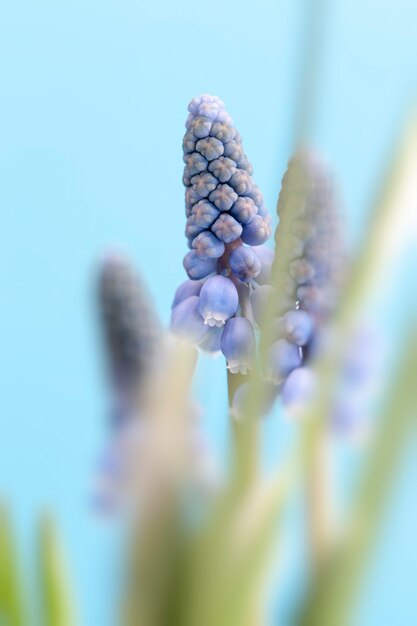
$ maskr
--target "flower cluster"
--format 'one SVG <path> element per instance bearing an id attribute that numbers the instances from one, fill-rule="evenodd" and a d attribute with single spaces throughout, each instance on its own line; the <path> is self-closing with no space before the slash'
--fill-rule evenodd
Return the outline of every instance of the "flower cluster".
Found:
<path id="1" fill-rule="evenodd" d="M 100 310 L 107 351 L 110 375 L 116 401 L 116 415 L 129 413 L 136 408 L 138 395 L 141 387 L 156 361 L 158 349 L 160 345 L 162 331 L 146 288 L 127 260 L 120 256 L 113 255 L 103 263 L 99 279 L 99 288 Z"/>
<path id="2" fill-rule="evenodd" d="M 253 361 L 255 352 L 255 336 L 249 302 L 250 285 L 269 282 L 273 253 L 263 246 L 271 234 L 271 221 L 263 202 L 262 194 L 252 179 L 252 167 L 243 150 L 241 139 L 222 101 L 215 96 L 203 95 L 191 100 L 183 144 L 185 166 L 183 180 L 185 187 L 186 228 L 185 233 L 190 250 L 184 258 L 184 267 L 190 279 L 178 287 L 173 304 L 171 323 L 173 332 L 186 338 L 207 352 L 214 353 L 222 351 L 227 360 L 229 370 L 233 373 L 247 373 Z"/>
<path id="3" fill-rule="evenodd" d="M 273 267 L 274 287 L 264 287 L 254 292 L 252 297 L 254 311 L 263 310 L 266 300 L 273 297 L 273 311 L 275 315 L 269 333 L 270 344 L 267 355 L 266 370 L 267 379 L 284 389 L 305 379 L 307 374 L 303 366 L 315 351 L 320 340 L 320 330 L 335 308 L 345 256 L 340 229 L 340 218 L 332 181 L 325 168 L 312 152 L 300 151 L 290 162 L 283 179 L 277 208 L 280 221 L 276 233 L 276 254 Z"/>

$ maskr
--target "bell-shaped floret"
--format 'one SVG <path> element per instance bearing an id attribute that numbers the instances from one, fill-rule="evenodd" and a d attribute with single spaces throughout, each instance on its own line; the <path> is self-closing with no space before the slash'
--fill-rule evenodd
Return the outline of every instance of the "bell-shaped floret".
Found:
<path id="1" fill-rule="evenodd" d="M 256 342 L 253 327 L 249 320 L 243 317 L 235 317 L 228 320 L 225 326 L 221 339 L 221 348 L 223 353 L 227 360 L 227 367 L 232 374 L 238 374 L 236 373 L 246 374 L 252 367 L 255 357 Z"/>
<path id="2" fill-rule="evenodd" d="M 199 300 L 199 296 L 190 296 L 181 302 L 173 308 L 171 316 L 171 329 L 173 333 L 181 337 L 194 344 L 200 343 L 204 338 L 207 332 L 207 327 L 204 323 L 203 319 L 198 310 Z"/>
<path id="3" fill-rule="evenodd" d="M 187 298 L 194 295 L 199 295 L 203 282 L 200 280 L 186 280 L 178 286 L 173 299 L 172 308 Z"/>
<path id="4" fill-rule="evenodd" d="M 265 243 L 271 234 L 271 226 L 269 217 L 264 218 L 259 215 L 255 215 L 253 219 L 247 224 L 243 228 L 242 236 L 241 237 L 243 242 L 249 245 L 256 246 Z"/>
<path id="5" fill-rule="evenodd" d="M 301 357 L 299 348 L 294 344 L 285 339 L 279 339 L 268 349 L 266 372 L 268 379 L 275 384 L 279 384 L 285 380 L 292 371 L 301 365 Z"/>
<path id="6" fill-rule="evenodd" d="M 203 259 L 199 256 L 197 254 L 195 250 L 189 251 L 184 258 L 183 263 L 185 269 L 190 279 L 194 280 L 198 280 L 204 278 L 208 276 L 216 271 L 217 264 L 217 260 L 212 258 Z"/>
<path id="7" fill-rule="evenodd" d="M 245 282 L 249 282 L 258 276 L 261 270 L 261 262 L 251 247 L 240 245 L 232 251 L 229 260 L 230 266 L 234 274 L 241 280 Z"/>
<path id="8" fill-rule="evenodd" d="M 209 278 L 204 284 L 200 292 L 199 305 L 199 311 L 208 326 L 223 326 L 229 318 L 233 316 L 237 310 L 239 301 L 237 289 L 234 284 L 229 278 L 219 275 Z"/>
<path id="9" fill-rule="evenodd" d="M 282 319 L 282 328 L 285 335 L 288 339 L 299 346 L 305 346 L 310 339 L 313 329 L 313 321 L 311 317 L 307 312 L 300 309 L 295 309 L 287 312 Z"/>
<path id="10" fill-rule="evenodd" d="M 240 223 L 244 224 L 248 224 L 253 218 L 257 213 L 257 208 L 255 202 L 251 198 L 244 196 L 246 197 L 239 197 L 231 209 L 230 212 Z"/>

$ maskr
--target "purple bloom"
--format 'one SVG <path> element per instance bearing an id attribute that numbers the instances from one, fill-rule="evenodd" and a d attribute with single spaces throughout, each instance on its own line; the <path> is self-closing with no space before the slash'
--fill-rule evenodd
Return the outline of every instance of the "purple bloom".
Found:
<path id="1" fill-rule="evenodd" d="M 216 188 L 218 180 L 215 178 L 210 173 L 206 172 L 194 176 L 191 178 L 192 188 L 198 197 L 198 199 L 205 198 Z"/>
<path id="2" fill-rule="evenodd" d="M 218 239 L 219 239 L 227 244 L 232 242 L 239 238 L 242 232 L 242 227 L 240 223 L 227 213 L 222 213 L 214 223 L 212 226 L 212 230 Z"/>
<path id="3" fill-rule="evenodd" d="M 269 237 L 271 233 L 271 227 L 270 222 L 268 218 L 264 218 L 259 215 L 255 215 L 253 219 L 249 223 L 244 225 L 243 231 L 241 236 L 243 242 L 249 245 L 255 246 L 260 245 L 266 242 Z"/>
<path id="4" fill-rule="evenodd" d="M 208 162 L 206 158 L 197 152 L 192 152 L 191 154 L 187 154 L 184 156 L 184 160 L 188 169 L 187 173 L 190 177 L 190 178 L 196 174 L 203 172 L 207 170 Z"/>
<path id="5" fill-rule="evenodd" d="M 235 314 L 237 310 L 239 301 L 238 294 L 235 286 L 231 280 L 223 276 L 218 275 L 209 278 L 204 284 L 200 292 L 198 311 L 204 319 L 204 323 L 210 326 L 223 326 L 227 320 Z"/>
<path id="6" fill-rule="evenodd" d="M 213 204 L 212 204 L 207 200 L 202 200 L 194 205 L 192 212 L 194 219 L 195 224 L 199 225 L 204 229 L 208 229 L 213 223 L 220 213 Z"/>
<path id="7" fill-rule="evenodd" d="M 186 271 L 190 279 L 194 280 L 198 280 L 206 277 L 215 272 L 217 263 L 216 259 L 208 259 L 204 260 L 196 254 L 195 250 L 191 250 L 184 258 L 183 264 Z"/>
<path id="8" fill-rule="evenodd" d="M 180 284 L 175 293 L 174 298 L 172 305 L 172 308 L 187 298 L 194 295 L 199 295 L 203 282 L 200 280 L 187 280 Z"/>
<path id="9" fill-rule="evenodd" d="M 236 166 L 235 162 L 230 159 L 226 157 L 221 156 L 213 161 L 211 161 L 208 167 L 209 171 L 218 179 L 220 183 L 225 183 L 229 181 L 236 171 Z"/>
<path id="10" fill-rule="evenodd" d="M 231 252 L 230 259 L 230 266 L 235 276 L 245 282 L 250 281 L 257 277 L 261 270 L 261 262 L 251 247 L 240 245 Z"/>
<path id="11" fill-rule="evenodd" d="M 209 161 L 217 159 L 223 154 L 224 150 L 224 146 L 222 142 L 214 137 L 208 137 L 199 140 L 196 145 L 196 150 L 201 154 Z"/>
<path id="12" fill-rule="evenodd" d="M 291 372 L 301 366 L 301 357 L 299 348 L 294 344 L 285 339 L 280 339 L 273 344 L 268 350 L 267 363 L 267 375 L 268 379 L 275 384 L 279 384 L 285 380 Z"/>
<path id="13" fill-rule="evenodd" d="M 235 317 L 227 320 L 221 339 L 221 349 L 227 360 L 227 366 L 231 373 L 236 374 L 238 373 L 245 374 L 251 369 L 255 358 L 255 334 L 251 323 L 245 317 Z"/>
<path id="14" fill-rule="evenodd" d="M 249 223 L 257 213 L 258 209 L 255 203 L 251 198 L 247 197 L 239 197 L 231 209 L 230 212 L 240 223 L 245 224 Z"/>
<path id="15" fill-rule="evenodd" d="M 202 139 L 208 137 L 212 126 L 211 120 L 207 117 L 201 116 L 202 117 L 192 118 L 188 127 L 188 131 L 192 133 L 197 139 Z"/>
<path id="16" fill-rule="evenodd" d="M 282 327 L 286 337 L 298 346 L 305 346 L 311 337 L 313 329 L 313 321 L 310 315 L 306 311 L 294 309 L 287 312 L 281 319 Z"/>
<path id="17" fill-rule="evenodd" d="M 232 187 L 227 184 L 220 184 L 210 195 L 210 201 L 214 203 L 217 208 L 221 211 L 226 211 L 230 210 L 233 205 L 237 200 L 238 196 L 235 192 Z"/>
<path id="18" fill-rule="evenodd" d="M 251 191 L 253 185 L 251 177 L 248 172 L 243 169 L 237 169 L 230 179 L 230 184 L 235 190 L 239 195 L 245 195 Z"/>
<path id="19" fill-rule="evenodd" d="M 218 258 L 222 256 L 224 252 L 225 248 L 224 243 L 217 238 L 212 232 L 208 231 L 203 231 L 194 239 L 192 244 L 193 248 L 198 256 L 203 260 L 207 260 L 213 258 Z"/>
<path id="20" fill-rule="evenodd" d="M 253 247 L 253 251 L 259 259 L 261 264 L 261 270 L 259 274 L 256 279 L 256 282 L 261 285 L 271 284 L 271 274 L 274 255 L 273 250 L 263 245 Z"/>
<path id="21" fill-rule="evenodd" d="M 172 309 L 171 320 L 171 328 L 173 333 L 191 342 L 197 344 L 203 340 L 207 332 L 207 328 L 198 310 L 199 302 L 199 296 L 190 296 L 178 304 Z"/>

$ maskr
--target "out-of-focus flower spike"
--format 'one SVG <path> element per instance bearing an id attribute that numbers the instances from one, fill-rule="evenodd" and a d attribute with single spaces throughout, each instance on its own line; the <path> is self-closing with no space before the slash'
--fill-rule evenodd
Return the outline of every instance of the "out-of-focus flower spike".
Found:
<path id="1" fill-rule="evenodd" d="M 119 401 L 123 404 L 136 402 L 139 390 L 155 367 L 162 337 L 161 326 L 146 288 L 127 260 L 117 254 L 107 258 L 102 266 L 99 278 L 99 299 L 105 339 L 107 347 L 109 366 L 112 382 Z"/>

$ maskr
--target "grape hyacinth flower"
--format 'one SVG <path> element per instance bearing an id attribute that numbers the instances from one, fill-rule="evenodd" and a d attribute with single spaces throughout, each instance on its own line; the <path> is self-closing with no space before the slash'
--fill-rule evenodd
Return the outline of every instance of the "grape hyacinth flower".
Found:
<path id="1" fill-rule="evenodd" d="M 99 277 L 99 302 L 111 381 L 115 396 L 117 414 L 122 415 L 135 410 L 140 392 L 156 364 L 162 333 L 160 325 L 146 288 L 129 263 L 121 256 L 112 255 L 104 262 Z"/>
<path id="2" fill-rule="evenodd" d="M 292 390 L 285 389 L 285 385 L 293 387 L 295 381 L 308 378 L 296 371 L 308 362 L 318 342 L 318 337 L 335 308 L 343 271 L 345 256 L 341 233 L 339 212 L 332 181 L 325 168 L 315 155 L 307 151 L 300 151 L 290 162 L 283 179 L 277 208 L 280 221 L 276 231 L 276 254 L 273 265 L 274 289 L 272 308 L 275 318 L 272 322 L 269 335 L 270 344 L 266 359 L 266 375 L 273 383 L 280 386 L 284 385 L 284 398 L 294 395 Z M 256 292 L 253 296 L 256 305 Z"/>
<path id="3" fill-rule="evenodd" d="M 247 373 L 253 365 L 255 354 L 255 332 L 249 296 L 260 277 L 259 285 L 265 284 L 270 276 L 273 258 L 263 245 L 271 234 L 271 221 L 264 205 L 262 194 L 252 179 L 253 169 L 244 152 L 241 138 L 236 130 L 223 102 L 217 97 L 205 94 L 190 101 L 183 146 L 185 167 L 183 176 L 187 222 L 185 233 L 191 251 L 184 257 L 184 267 L 190 280 L 179 287 L 173 302 L 171 328 L 174 333 L 186 338 L 204 351 L 215 354 L 221 350 L 225 356 L 231 373 Z"/>

